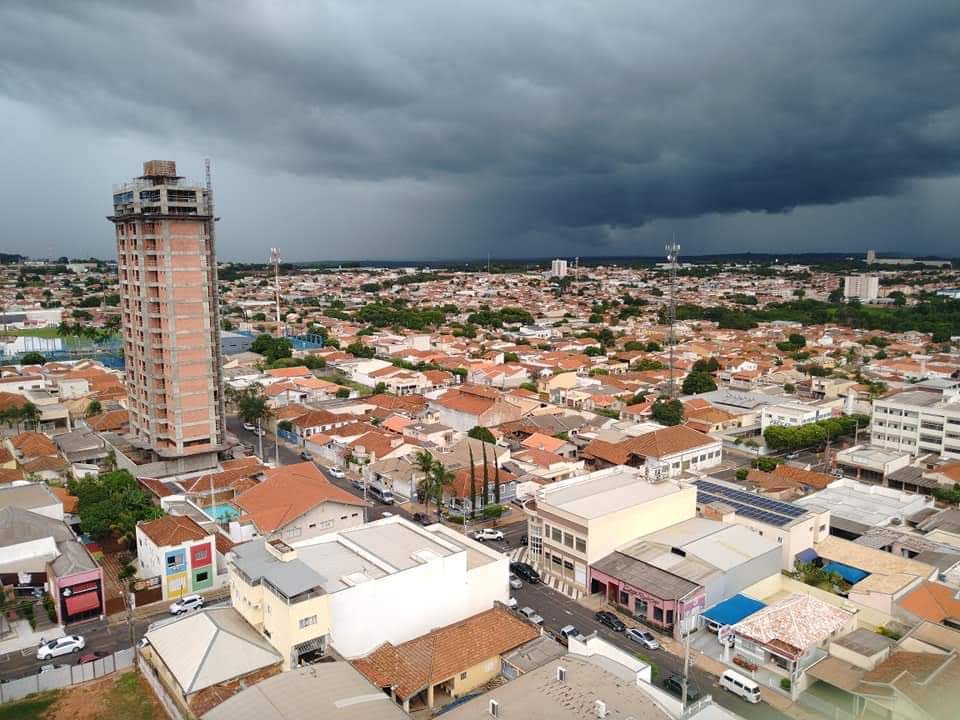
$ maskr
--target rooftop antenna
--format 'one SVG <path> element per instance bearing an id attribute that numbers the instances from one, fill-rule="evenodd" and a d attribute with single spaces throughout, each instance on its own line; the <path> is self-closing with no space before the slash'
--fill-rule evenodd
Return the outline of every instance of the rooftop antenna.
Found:
<path id="1" fill-rule="evenodd" d="M 677 261 L 680 250 L 680 245 L 673 241 L 665 246 L 667 260 L 670 265 L 670 275 L 668 313 L 669 331 L 669 386 L 668 393 L 671 400 L 676 398 L 674 355 L 676 311 L 676 287 Z"/>
<path id="2" fill-rule="evenodd" d="M 275 298 L 276 320 L 276 337 L 282 337 L 282 333 L 280 309 L 280 290 L 279 275 L 280 253 L 279 248 L 271 248 L 271 262 L 274 266 L 275 280 Z"/>

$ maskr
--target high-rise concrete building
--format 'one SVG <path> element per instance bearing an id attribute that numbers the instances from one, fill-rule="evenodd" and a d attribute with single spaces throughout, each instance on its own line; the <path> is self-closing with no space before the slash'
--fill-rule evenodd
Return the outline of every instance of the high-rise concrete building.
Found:
<path id="1" fill-rule="evenodd" d="M 563 259 L 553 259 L 551 266 L 551 276 L 553 277 L 562 279 L 566 277 L 568 273 L 568 261 Z"/>
<path id="2" fill-rule="evenodd" d="M 877 300 L 879 296 L 879 277 L 876 275 L 855 275 L 844 277 L 844 298 L 849 299 L 856 298 L 863 302 L 872 302 Z"/>
<path id="3" fill-rule="evenodd" d="M 112 221 L 116 231 L 130 431 L 133 444 L 153 452 L 155 461 L 180 461 L 174 465 L 180 472 L 210 463 L 224 443 L 224 418 L 220 364 L 217 271 L 215 256 L 211 186 L 178 177 L 174 161 L 145 161 L 143 175 L 114 189 Z"/>

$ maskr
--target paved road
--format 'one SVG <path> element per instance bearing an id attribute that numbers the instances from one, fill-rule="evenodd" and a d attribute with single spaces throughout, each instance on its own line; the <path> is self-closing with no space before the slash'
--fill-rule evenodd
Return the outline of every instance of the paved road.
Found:
<path id="1" fill-rule="evenodd" d="M 572 624 L 582 633 L 587 634 L 597 631 L 601 637 L 627 652 L 641 655 L 643 659 L 658 667 L 657 684 L 670 675 L 682 673 L 683 658 L 672 654 L 663 649 L 650 651 L 627 639 L 623 633 L 617 633 L 602 625 L 594 619 L 593 612 L 562 594 L 542 584 L 532 585 L 526 582 L 523 587 L 513 593 L 520 607 L 531 606 L 544 618 L 544 627 L 555 634 L 565 625 Z M 696 668 L 691 667 L 690 677 L 703 694 L 711 694 L 717 703 L 750 720 L 786 720 L 786 716 L 765 703 L 751 705 L 720 688 L 715 677 Z M 500 543 L 492 543 L 495 547 Z"/>
<path id="2" fill-rule="evenodd" d="M 228 431 L 237 437 L 241 443 L 253 448 L 253 453 L 260 457 L 260 439 L 252 432 L 243 429 L 241 420 L 237 416 L 228 415 L 226 422 Z M 267 432 L 263 437 L 263 462 L 276 462 L 276 445 L 274 436 Z M 280 443 L 279 450 L 280 465 L 287 465 L 302 462 L 297 452 Z"/>

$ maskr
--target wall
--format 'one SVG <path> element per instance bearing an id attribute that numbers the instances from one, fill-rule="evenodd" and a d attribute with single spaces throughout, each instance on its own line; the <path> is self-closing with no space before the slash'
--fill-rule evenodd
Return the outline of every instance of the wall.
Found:
<path id="1" fill-rule="evenodd" d="M 132 667 L 134 663 L 134 648 L 117 651 L 93 662 L 80 665 L 60 663 L 56 658 L 54 663 L 60 666 L 42 674 L 36 674 L 0 683 L 0 703 L 14 702 L 35 693 L 69 687 L 76 684 L 87 682 L 111 673 Z"/>
<path id="2" fill-rule="evenodd" d="M 292 650 L 294 646 L 309 640 L 329 635 L 330 628 L 329 595 L 322 595 L 299 602 L 289 604 L 266 587 L 262 592 L 263 633 L 283 657 L 283 670 L 290 670 L 293 663 Z M 316 616 L 316 623 L 301 629 L 299 625 L 300 619 Z"/>
<path id="3" fill-rule="evenodd" d="M 572 655 L 587 657 L 595 655 L 609 659 L 624 669 L 624 677 L 629 675 L 633 683 L 639 686 L 642 682 L 651 683 L 652 671 L 650 665 L 637 659 L 631 654 L 613 645 L 599 636 L 595 632 L 589 636 L 572 637 L 568 639 L 568 652 Z M 556 663 L 562 666 L 562 660 Z"/>
<path id="4" fill-rule="evenodd" d="M 297 518 L 284 527 L 282 533 L 275 533 L 271 535 L 281 535 L 283 539 L 289 542 L 297 542 L 338 531 L 356 527 L 364 524 L 364 513 L 362 507 L 332 502 L 325 502 Z"/>
<path id="5" fill-rule="evenodd" d="M 729 515 L 725 520 L 748 528 L 755 532 L 762 532 L 764 537 L 778 542 L 782 541 L 781 552 L 781 569 L 792 570 L 796 554 L 811 547 L 817 542 L 829 535 L 829 524 L 830 514 L 828 510 L 790 528 L 776 528 L 770 525 L 736 514 Z M 825 525 L 823 532 L 819 529 L 821 525 Z"/>
<path id="6" fill-rule="evenodd" d="M 338 652 L 349 659 L 365 655 L 386 641 L 398 644 L 422 635 L 433 629 L 458 621 L 493 606 L 494 601 L 504 602 L 508 596 L 508 568 L 503 564 L 495 564 L 498 569 L 467 575 L 467 552 L 459 552 L 445 557 L 331 594 L 330 599 L 331 643 Z"/>
<path id="7" fill-rule="evenodd" d="M 484 685 L 499 674 L 501 665 L 499 656 L 494 656 L 465 670 L 466 677 L 461 679 L 461 672 L 453 675 L 453 697 L 459 697 Z"/>

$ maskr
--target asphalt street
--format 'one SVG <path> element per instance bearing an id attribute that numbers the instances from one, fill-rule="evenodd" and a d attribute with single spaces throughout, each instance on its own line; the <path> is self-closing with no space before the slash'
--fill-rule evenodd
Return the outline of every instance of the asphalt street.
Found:
<path id="1" fill-rule="evenodd" d="M 236 436 L 239 441 L 248 447 L 252 448 L 252 452 L 265 462 L 276 463 L 276 444 L 274 436 L 269 433 L 265 433 L 262 439 L 263 445 L 263 455 L 260 454 L 260 439 L 253 432 L 244 430 L 242 421 L 236 416 L 228 415 L 226 422 L 227 428 L 230 433 Z M 279 443 L 279 457 L 281 466 L 302 462 L 299 454 L 282 443 Z"/>
<path id="2" fill-rule="evenodd" d="M 649 650 L 630 640 L 622 633 L 615 632 L 595 620 L 593 612 L 579 603 L 543 584 L 524 583 L 523 587 L 512 592 L 520 607 L 531 606 L 544 620 L 544 628 L 556 636 L 562 627 L 572 623 L 583 635 L 597 631 L 599 635 L 621 649 L 636 655 L 657 668 L 656 684 L 660 685 L 664 679 L 672 674 L 682 674 L 683 658 L 672 654 L 663 649 Z M 717 703 L 750 720 L 786 720 L 787 717 L 766 703 L 752 705 L 722 689 L 714 676 L 693 667 L 691 662 L 690 677 L 702 694 L 711 694 Z M 501 543 L 491 543 L 495 548 Z"/>

